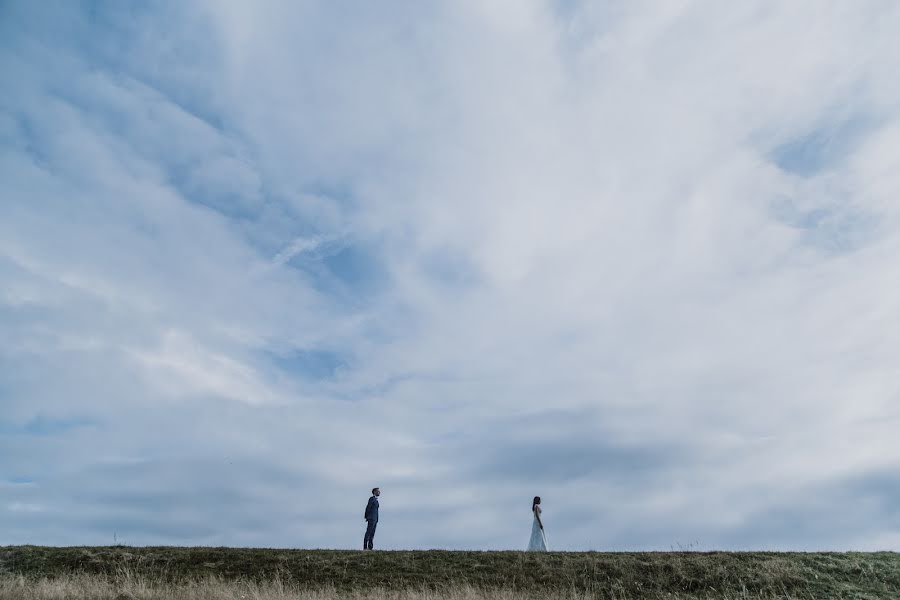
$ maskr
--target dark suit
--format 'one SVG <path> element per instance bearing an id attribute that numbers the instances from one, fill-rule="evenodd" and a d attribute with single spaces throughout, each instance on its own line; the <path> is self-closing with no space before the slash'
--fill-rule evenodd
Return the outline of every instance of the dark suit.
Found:
<path id="1" fill-rule="evenodd" d="M 379 503 L 377 497 L 373 495 L 369 500 L 365 510 L 364 517 L 367 522 L 367 529 L 364 538 L 364 549 L 373 549 L 374 536 L 379 516 Z"/>

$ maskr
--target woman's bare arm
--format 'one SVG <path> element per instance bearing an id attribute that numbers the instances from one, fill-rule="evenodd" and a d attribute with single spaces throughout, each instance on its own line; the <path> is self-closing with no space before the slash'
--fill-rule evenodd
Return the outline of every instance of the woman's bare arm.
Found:
<path id="1" fill-rule="evenodd" d="M 535 515 L 537 519 L 539 525 L 542 531 L 544 528 L 540 515 L 541 513 L 541 508 L 537 505 L 534 509 Z"/>

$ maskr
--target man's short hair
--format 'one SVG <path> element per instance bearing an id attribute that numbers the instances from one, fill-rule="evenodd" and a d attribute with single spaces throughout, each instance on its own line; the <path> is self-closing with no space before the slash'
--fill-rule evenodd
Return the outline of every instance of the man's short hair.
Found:
<path id="1" fill-rule="evenodd" d="M 381 489 L 377 487 L 376 487 L 374 488 L 373 488 L 371 493 L 374 495 L 375 491 Z"/>

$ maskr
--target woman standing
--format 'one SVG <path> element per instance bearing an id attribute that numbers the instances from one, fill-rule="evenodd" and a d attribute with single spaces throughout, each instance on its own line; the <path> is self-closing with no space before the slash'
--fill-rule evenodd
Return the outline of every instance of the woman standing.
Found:
<path id="1" fill-rule="evenodd" d="M 541 517 L 541 498 L 537 495 L 533 500 L 532 511 L 534 516 L 531 536 L 528 547 L 528 551 L 548 551 L 546 537 L 543 523 Z"/>

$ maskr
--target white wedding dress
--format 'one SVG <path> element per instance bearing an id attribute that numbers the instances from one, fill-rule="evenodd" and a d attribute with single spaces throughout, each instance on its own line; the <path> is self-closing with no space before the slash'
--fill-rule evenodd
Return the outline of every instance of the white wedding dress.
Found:
<path id="1" fill-rule="evenodd" d="M 541 510 L 540 506 L 535 507 L 531 536 L 527 550 L 530 551 L 548 551 L 547 542 L 545 532 L 541 527 L 538 520 L 538 516 Z"/>

